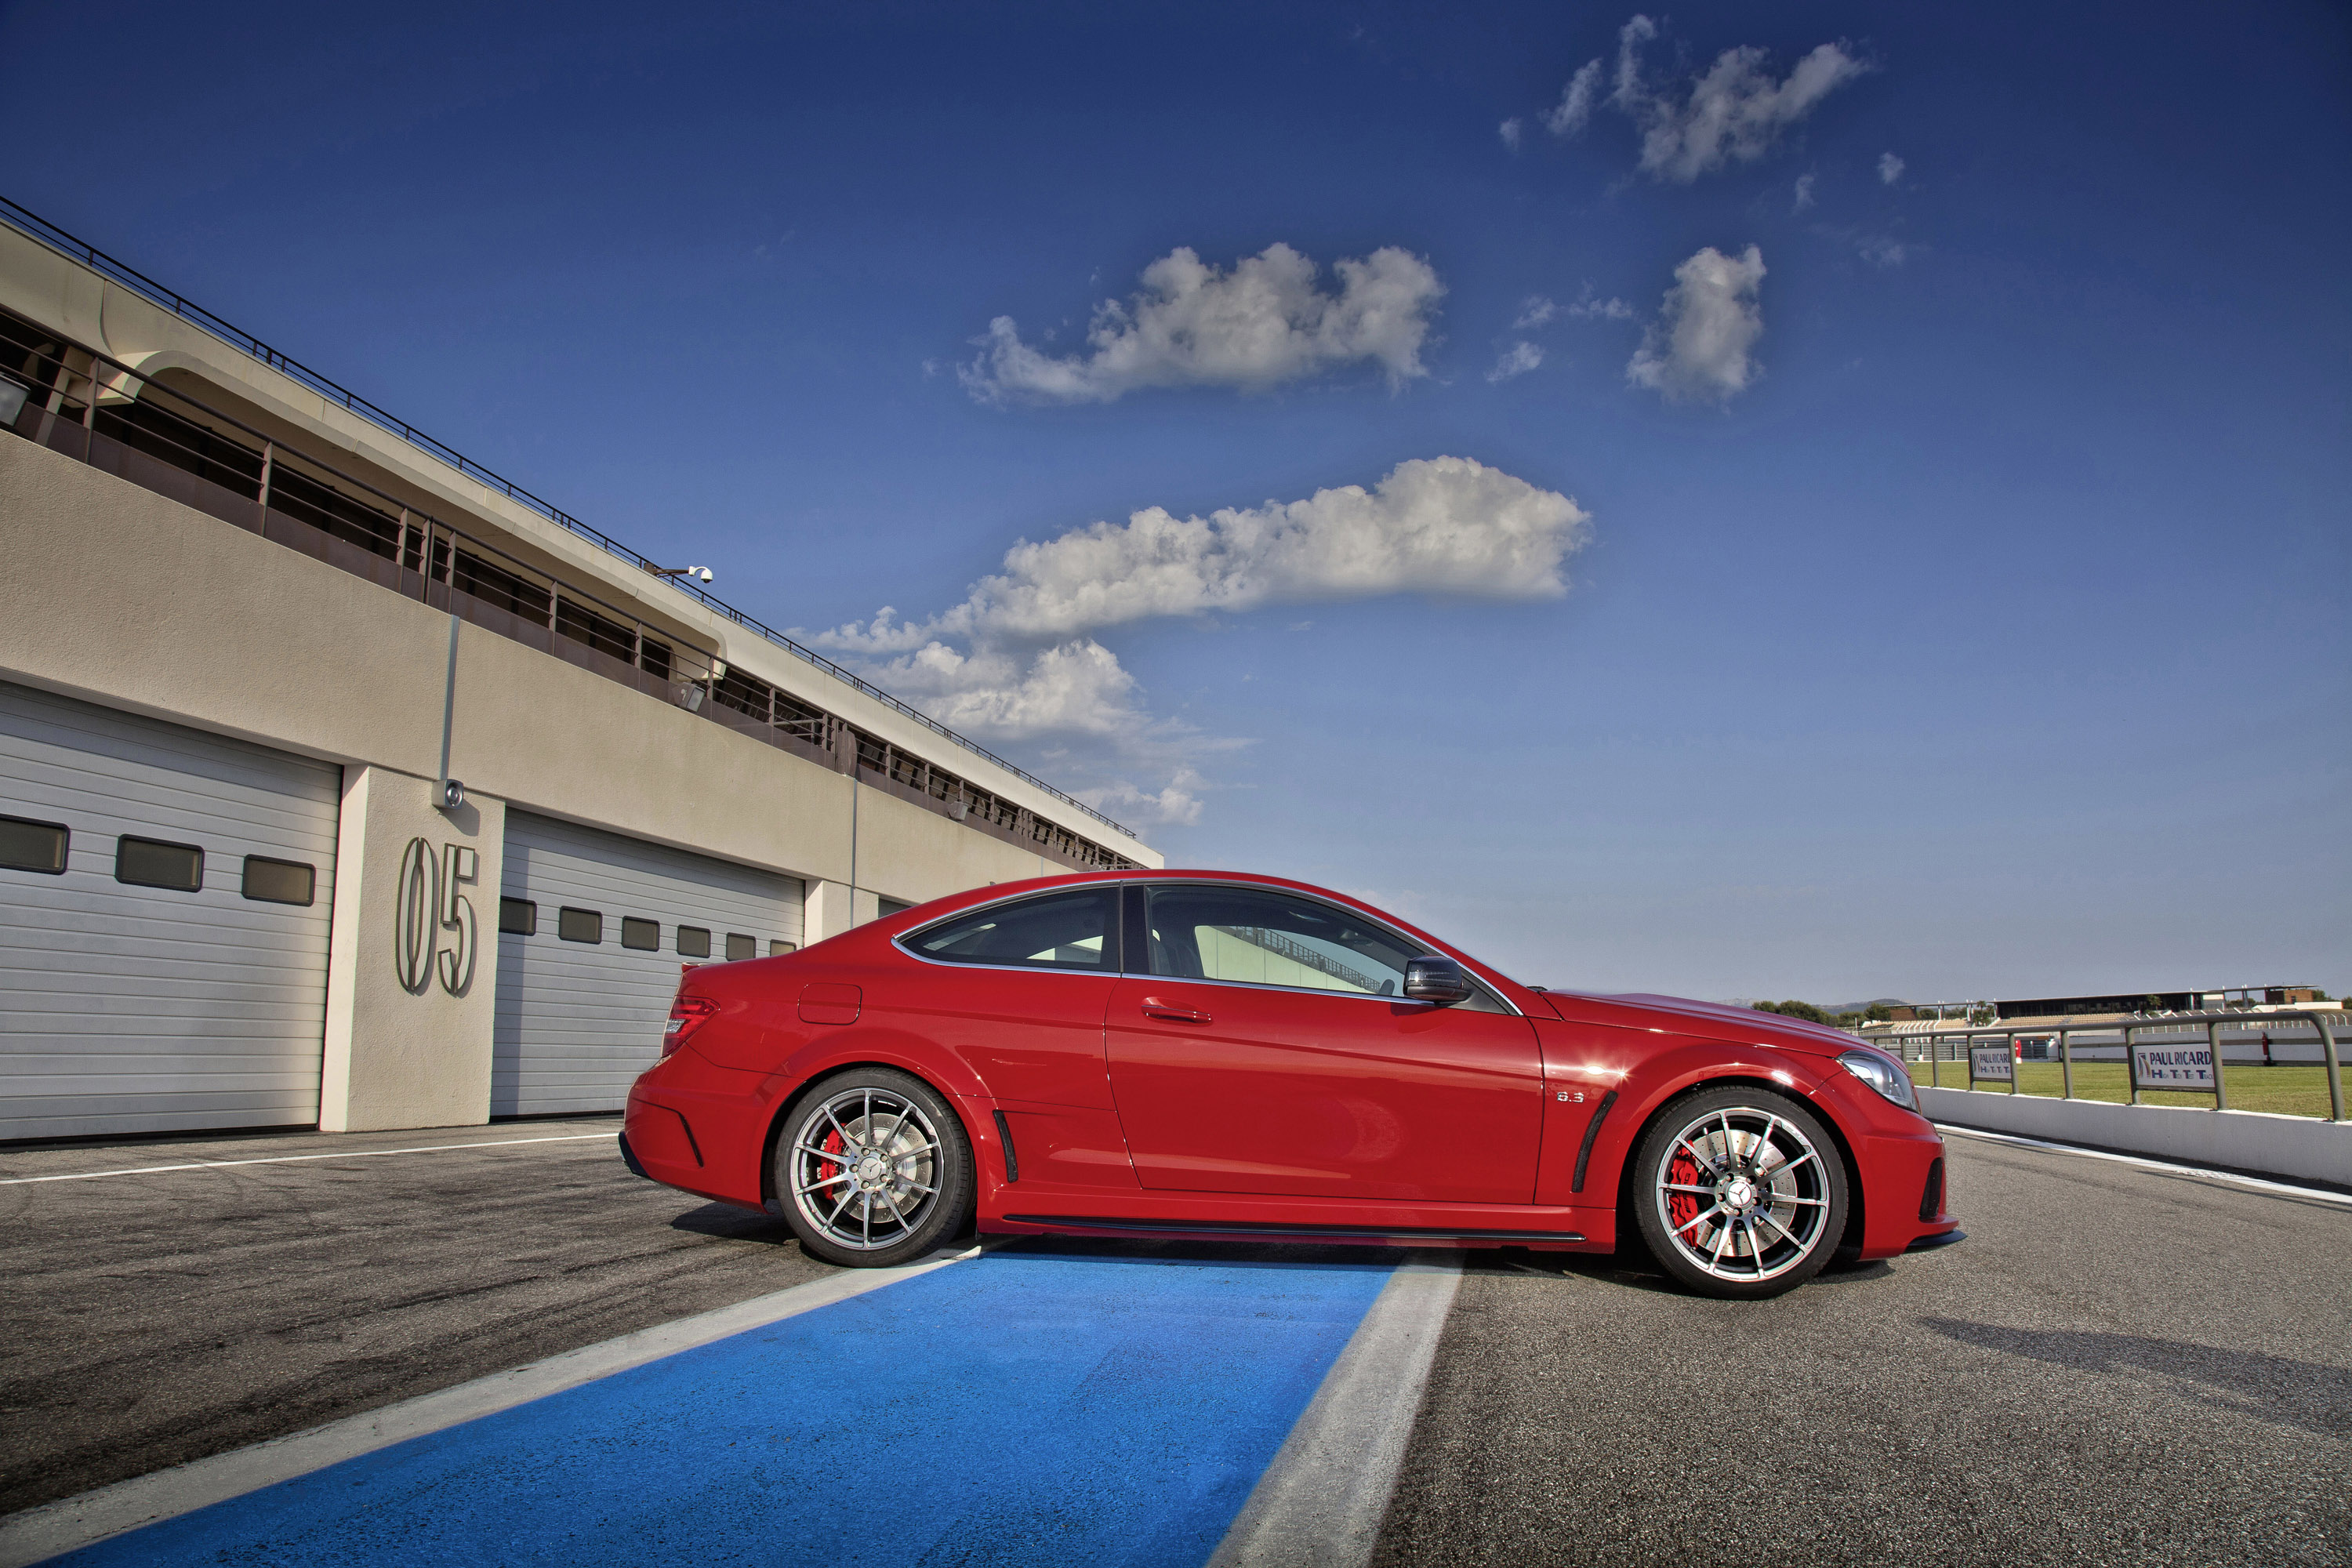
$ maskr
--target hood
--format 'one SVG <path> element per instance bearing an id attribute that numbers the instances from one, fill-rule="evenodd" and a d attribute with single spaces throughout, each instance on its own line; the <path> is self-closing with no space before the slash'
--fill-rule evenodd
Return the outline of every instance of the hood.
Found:
<path id="1" fill-rule="evenodd" d="M 1685 1027 L 1697 1026 L 1695 1032 L 1725 1033 L 1733 1026 L 1742 1037 L 1762 1037 L 1780 1047 L 1833 1056 L 1864 1044 L 1857 1036 L 1798 1018 L 1734 1005 L 1650 994 L 1593 995 L 1594 1000 L 1668 1015 L 1685 1021 Z"/>

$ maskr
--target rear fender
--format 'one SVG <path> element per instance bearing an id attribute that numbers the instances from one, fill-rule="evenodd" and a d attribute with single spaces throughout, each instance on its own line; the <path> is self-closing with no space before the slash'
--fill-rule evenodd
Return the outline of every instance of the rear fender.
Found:
<path id="1" fill-rule="evenodd" d="M 996 1147 L 992 1126 L 983 1131 L 967 1101 L 989 1101 L 987 1086 L 961 1058 L 936 1042 L 898 1028 L 877 1025 L 829 1029 L 793 1057 L 762 1084 L 761 1093 L 772 1106 L 761 1151 L 760 1186 L 764 1207 L 773 1215 L 782 1213 L 774 1181 L 774 1152 L 782 1128 L 811 1090 L 837 1073 L 851 1068 L 881 1067 L 903 1072 L 932 1088 L 949 1104 L 974 1151 L 976 1173 L 985 1184 L 986 1162 L 979 1158 L 980 1151 Z"/>

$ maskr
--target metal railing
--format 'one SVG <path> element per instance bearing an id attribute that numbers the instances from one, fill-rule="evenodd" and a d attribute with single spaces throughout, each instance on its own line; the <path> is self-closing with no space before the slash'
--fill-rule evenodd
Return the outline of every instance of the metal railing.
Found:
<path id="1" fill-rule="evenodd" d="M 651 574 L 661 571 L 653 561 L 269 345 L 5 197 L 0 197 L 0 221 L 135 293 L 364 420 L 620 559 Z M 1102 812 L 1052 785 L 850 671 L 679 576 L 665 579 L 716 614 L 1100 823 L 1133 839 L 1135 833 Z"/>
<path id="2" fill-rule="evenodd" d="M 2216 1110 L 2228 1110 L 2221 1035 L 2224 1032 L 2262 1033 L 2281 1023 L 2308 1023 L 2320 1038 L 2330 1104 L 2328 1121 L 2344 1121 L 2346 1113 L 2336 1029 L 2347 1015 L 2336 1008 L 2253 1013 L 2233 1010 L 2175 1014 L 2074 1026 L 1988 1026 L 1915 1033 L 1889 1040 L 1873 1039 L 1884 1048 L 1893 1043 L 1909 1061 L 1909 1048 L 1925 1044 L 1932 1087 L 1941 1088 L 1942 1043 L 1959 1040 L 1966 1054 L 1967 1088 L 1979 1081 L 2007 1082 L 2011 1093 L 2017 1093 L 2014 1069 L 2017 1040 L 2056 1036 L 2062 1071 L 2062 1099 L 2074 1099 L 2073 1036 L 2118 1036 L 2121 1040 L 2131 1104 L 2139 1105 L 2143 1091 L 2210 1094 Z M 2194 1077 L 2144 1080 L 2140 1057 L 2135 1053 L 2135 1035 L 2174 1030 L 2200 1031 L 2204 1035 L 2204 1069 L 2211 1083 L 2198 1082 Z M 2009 1071 L 1979 1073 L 1974 1047 L 1965 1043 L 1981 1038 L 2000 1038 Z"/>
<path id="3" fill-rule="evenodd" d="M 1127 868 L 1126 858 L 718 661 L 716 653 L 665 630 L 655 636 L 635 610 L 596 596 L 482 538 L 415 509 L 362 479 L 115 361 L 0 310 L 0 392 L 10 394 L 12 420 L 0 427 L 378 583 L 723 723 L 739 713 L 764 738 L 786 737 L 837 767 L 875 772 L 955 820 L 988 829 L 1087 868 Z"/>

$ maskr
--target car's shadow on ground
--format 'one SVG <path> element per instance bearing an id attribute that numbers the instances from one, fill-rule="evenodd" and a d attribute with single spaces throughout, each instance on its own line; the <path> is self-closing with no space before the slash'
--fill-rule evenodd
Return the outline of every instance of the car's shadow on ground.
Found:
<path id="1" fill-rule="evenodd" d="M 1644 1248 L 1636 1245 L 1622 1247 L 1615 1254 L 1540 1252 L 1519 1248 L 1481 1249 L 1465 1254 L 1465 1274 L 1532 1274 L 1580 1279 L 1610 1287 L 1672 1296 L 1696 1296 L 1663 1274 Z M 1895 1271 L 1888 1261 L 1846 1262 L 1834 1259 L 1803 1287 L 1810 1290 L 1877 1282 L 1892 1277 Z"/>
<path id="2" fill-rule="evenodd" d="M 724 1204 L 711 1203 L 686 1211 L 669 1221 L 672 1229 L 721 1239 L 743 1241 L 799 1248 L 799 1239 L 783 1219 Z"/>

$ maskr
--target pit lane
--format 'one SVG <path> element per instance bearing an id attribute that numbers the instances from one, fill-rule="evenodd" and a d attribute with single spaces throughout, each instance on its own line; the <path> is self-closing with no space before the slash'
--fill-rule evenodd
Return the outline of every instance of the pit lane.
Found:
<path id="1" fill-rule="evenodd" d="M 1955 1137 L 1950 1158 L 1965 1245 L 1836 1274 L 1769 1304 L 1704 1302 L 1605 1260 L 1472 1253 L 1436 1343 L 1418 1420 L 1398 1427 L 1394 1494 L 1348 1495 L 1355 1537 L 1381 1563 L 1685 1560 L 2340 1563 L 2352 1554 L 2352 1359 L 2344 1332 L 2352 1208 L 2312 1198 Z M 16 1509 L 374 1408 L 485 1373 L 829 1277 L 769 1221 L 708 1206 L 626 1177 L 595 1121 L 419 1140 L 414 1134 L 37 1152 L 0 1160 L 0 1219 L 16 1238 L 0 1306 L 13 1350 L 0 1390 L 12 1436 L 0 1481 Z M 460 1534 L 485 1561 L 639 1557 L 647 1516 L 533 1544 L 504 1532 L 527 1472 L 532 1511 L 625 1491 L 681 1500 L 745 1434 L 712 1437 L 710 1387 L 789 1388 L 813 1366 L 898 1365 L 897 1388 L 943 1390 L 902 1415 L 962 1420 L 960 1441 L 894 1457 L 980 1486 L 926 1529 L 864 1542 L 834 1537 L 828 1561 L 1049 1561 L 1080 1540 L 1091 1560 L 1200 1563 L 1276 1453 L 1397 1258 L 1318 1250 L 1024 1244 L 955 1267 L 810 1313 L 713 1383 L 660 1390 L 688 1357 L 542 1401 L 500 1442 L 545 1461 L 488 1467 Z M 296 1509 L 280 1518 L 274 1561 L 327 1561 L 364 1542 Z M 701 1508 L 704 1543 L 774 1542 L 777 1519 Z M 21 1179 L 193 1160 L 212 1168 L 38 1184 Z M 1275 1532 L 1231 1561 L 1295 1561 L 1299 1540 Z M 172 1544 L 153 1530 L 99 1548 L 106 1561 Z M 961 1369 L 1027 1356 L 1025 1374 L 992 1383 Z M 627 1453 L 593 1443 L 632 1404 Z M 370 1152 L 452 1141 L 481 1147 L 374 1158 Z M 189 1561 L 241 1542 L 183 1538 Z M 362 1555 L 400 1557 L 400 1529 Z"/>

